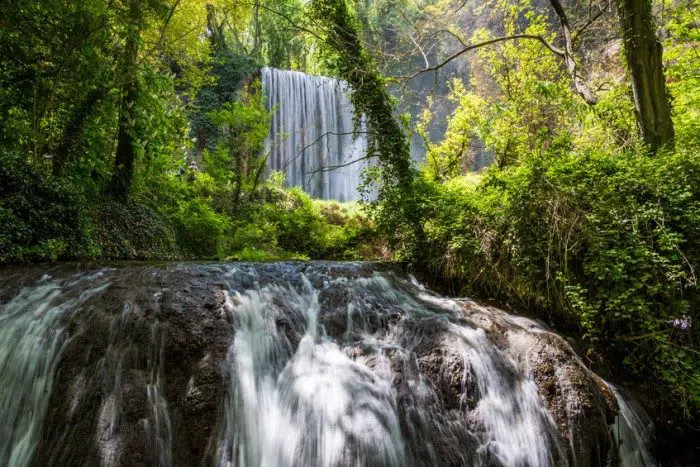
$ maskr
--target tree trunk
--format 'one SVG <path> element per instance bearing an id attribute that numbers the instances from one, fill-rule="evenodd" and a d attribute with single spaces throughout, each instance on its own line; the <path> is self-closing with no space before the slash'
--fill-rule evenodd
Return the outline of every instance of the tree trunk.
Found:
<path id="1" fill-rule="evenodd" d="M 137 61 L 138 55 L 138 43 L 141 19 L 140 0 L 131 0 L 129 10 L 131 24 L 126 38 L 121 76 L 122 86 L 122 101 L 118 127 L 117 146 L 114 171 L 111 182 L 110 193 L 120 201 L 127 201 L 132 183 L 136 155 L 133 132 L 134 106 L 138 93 Z"/>
<path id="2" fill-rule="evenodd" d="M 207 29 L 209 33 L 209 39 L 212 47 L 212 51 L 216 54 L 229 51 L 223 29 L 223 24 L 219 23 L 217 19 L 216 10 L 214 6 L 210 4 L 206 4 L 207 14 Z"/>
<path id="3" fill-rule="evenodd" d="M 54 155 L 52 168 L 54 177 L 62 174 L 66 165 L 70 162 L 75 146 L 79 139 L 87 121 L 92 114 L 95 108 L 105 97 L 108 91 L 107 87 L 99 86 L 90 91 L 78 109 L 73 113 L 72 117 L 64 129 L 59 146 L 56 150 Z"/>
<path id="4" fill-rule="evenodd" d="M 618 0 L 618 6 L 625 52 L 632 83 L 633 98 L 636 116 L 641 137 L 654 153 L 663 146 L 673 144 L 674 132 L 670 106 L 666 89 L 662 58 L 662 46 L 656 36 L 651 11 L 650 0 Z"/>

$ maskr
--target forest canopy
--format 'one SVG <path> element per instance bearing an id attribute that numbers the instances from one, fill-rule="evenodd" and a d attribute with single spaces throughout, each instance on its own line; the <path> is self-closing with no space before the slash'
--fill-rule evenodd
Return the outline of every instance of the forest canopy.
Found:
<path id="1" fill-rule="evenodd" d="M 22 0 L 0 4 L 0 263 L 67 260 L 144 259 L 393 259 L 407 262 L 436 286 L 457 295 L 490 297 L 577 336 L 592 366 L 611 360 L 640 381 L 674 397 L 666 404 L 688 415 L 700 408 L 700 376 L 697 269 L 700 258 L 700 22 L 698 0 L 490 0 L 309 0 Z M 282 173 L 268 170 L 268 138 L 271 114 L 259 77 L 263 66 L 335 77 L 348 83 L 358 131 L 363 124 L 369 140 L 362 198 L 357 204 L 313 199 L 299 187 L 288 187 Z"/>

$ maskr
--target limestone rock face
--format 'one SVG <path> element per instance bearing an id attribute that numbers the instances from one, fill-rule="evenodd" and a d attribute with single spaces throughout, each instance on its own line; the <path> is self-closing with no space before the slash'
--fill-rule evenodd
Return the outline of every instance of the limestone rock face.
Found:
<path id="1" fill-rule="evenodd" d="M 520 366 L 533 375 L 540 396 L 566 443 L 567 454 L 572 464 L 577 466 L 604 465 L 608 463 L 612 442 L 609 427 L 614 422 L 618 409 L 614 395 L 606 383 L 586 367 L 568 343 L 561 337 L 550 331 L 543 325 L 527 318 L 512 315 L 492 307 L 485 307 L 469 301 L 462 301 L 465 311 L 469 317 L 499 336 L 495 340 L 500 340 L 505 349 Z"/>
<path id="2" fill-rule="evenodd" d="M 37 462 L 43 465 L 97 465 L 108 463 L 115 465 L 195 465 L 214 462 L 219 416 L 226 389 L 219 362 L 224 361 L 232 334 L 229 316 L 224 306 L 223 284 L 215 271 L 141 268 L 129 267 L 111 275 L 109 289 L 89 301 L 68 318 L 67 326 L 70 334 L 60 364 L 42 433 L 42 444 L 37 451 Z"/>
<path id="3" fill-rule="evenodd" d="M 0 364 L 0 383 L 9 387 L 7 394 L 33 393 L 33 399 L 17 398 L 23 412 L 30 411 L 38 429 L 17 421 L 0 439 L 10 445 L 25 437 L 33 465 L 455 465 L 606 465 L 613 446 L 609 429 L 619 409 L 606 383 L 586 368 L 566 341 L 536 322 L 467 300 L 449 300 L 432 294 L 405 276 L 398 267 L 382 263 L 315 263 L 127 265 L 109 268 L 62 266 L 45 272 L 41 268 L 14 270 L 0 276 L 0 313 L 17 344 L 31 339 L 51 365 L 34 370 L 37 376 L 28 382 L 8 382 Z M 19 352 L 8 361 L 22 372 L 32 357 L 20 360 Z M 48 385 L 46 392 L 36 391 L 39 379 Z M 0 412 L 8 407 L 0 393 Z M 56 345 L 47 348 L 49 336 L 54 336 Z"/>

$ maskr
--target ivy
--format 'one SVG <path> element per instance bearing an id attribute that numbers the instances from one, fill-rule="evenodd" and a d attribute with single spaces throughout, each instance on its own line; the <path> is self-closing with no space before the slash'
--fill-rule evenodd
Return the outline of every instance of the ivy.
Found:
<path id="1" fill-rule="evenodd" d="M 420 178 L 411 158 L 407 136 L 396 119 L 394 102 L 387 89 L 386 83 L 379 73 L 375 61 L 365 49 L 360 37 L 358 25 L 344 0 L 312 0 L 311 5 L 311 16 L 320 26 L 324 43 L 327 48 L 326 59 L 339 77 L 348 82 L 352 91 L 350 97 L 356 111 L 356 122 L 365 116 L 369 138 L 370 155 L 375 156 L 378 162 L 374 169 L 367 171 L 367 186 L 377 187 L 378 195 L 370 204 L 379 223 L 379 228 L 397 242 L 397 250 L 410 256 L 419 252 L 423 237 L 422 219 L 424 207 L 422 203 Z"/>

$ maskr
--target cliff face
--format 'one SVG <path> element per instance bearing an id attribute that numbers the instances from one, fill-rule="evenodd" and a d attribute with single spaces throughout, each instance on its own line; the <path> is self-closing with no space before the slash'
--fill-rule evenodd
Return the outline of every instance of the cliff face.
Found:
<path id="1" fill-rule="evenodd" d="M 42 278 L 39 269 L 5 273 L 0 280 L 0 316 L 13 336 L 0 339 L 6 353 L 0 361 L 0 379 L 9 391 L 0 395 L 0 411 L 29 414 L 24 421 L 18 416 L 0 435 L 7 446 L 1 464 L 21 451 L 32 465 L 293 465 L 475 465 L 605 465 L 614 444 L 609 430 L 619 409 L 607 385 L 582 364 L 566 342 L 536 323 L 469 300 L 451 301 L 427 292 L 391 266 L 366 263 L 271 263 L 267 264 L 179 264 L 160 266 L 130 266 L 78 271 L 66 266 L 55 268 Z M 29 366 L 38 348 L 46 364 L 24 381 L 9 381 L 8 367 Z"/>

